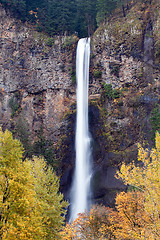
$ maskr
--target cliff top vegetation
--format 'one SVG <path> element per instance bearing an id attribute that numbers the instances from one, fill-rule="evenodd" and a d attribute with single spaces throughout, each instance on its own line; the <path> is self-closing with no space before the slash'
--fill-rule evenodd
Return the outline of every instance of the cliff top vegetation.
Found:
<path id="1" fill-rule="evenodd" d="M 85 0 L 87 1 L 79 0 L 64 0 L 60 1 L 56 0 L 48 1 L 50 0 L 0 0 L 4 7 L 10 10 L 11 13 L 19 18 L 24 21 L 29 21 L 36 25 L 37 31 L 44 31 L 52 36 L 56 34 L 71 34 L 76 33 L 80 37 L 91 35 L 95 30 L 99 24 L 105 20 L 111 13 L 116 17 L 117 13 L 114 14 L 114 11 L 117 7 L 121 9 L 122 15 L 124 18 L 126 15 L 126 11 L 129 7 L 137 2 L 141 2 L 142 4 L 147 2 L 151 2 L 151 0 L 133 0 L 135 1 L 127 0 Z"/>

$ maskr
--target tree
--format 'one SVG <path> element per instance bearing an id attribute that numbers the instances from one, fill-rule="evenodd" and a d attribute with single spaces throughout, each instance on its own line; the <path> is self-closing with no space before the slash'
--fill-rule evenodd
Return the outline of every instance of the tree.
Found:
<path id="1" fill-rule="evenodd" d="M 9 0 L 11 1 L 5 0 L 1 0 L 0 2 L 2 3 L 11 10 L 12 13 L 17 16 L 23 20 L 27 19 L 26 18 L 26 0 Z"/>
<path id="2" fill-rule="evenodd" d="M 113 234 L 112 233 L 111 223 L 110 222 L 109 217 L 112 211 L 112 209 L 106 207 L 101 205 L 93 205 L 89 213 L 83 213 L 79 214 L 78 218 L 72 223 L 66 225 L 61 234 L 62 234 L 62 239 L 67 240 L 72 240 L 77 239 L 75 240 L 82 239 L 86 239 L 86 240 L 90 239 L 95 240 L 99 239 L 100 240 L 104 240 L 115 239 Z"/>
<path id="3" fill-rule="evenodd" d="M 53 142 L 51 141 L 46 140 L 46 139 L 44 135 L 43 127 L 41 126 L 37 133 L 37 141 L 35 141 L 33 145 L 33 149 L 34 155 L 39 156 L 43 156 L 47 162 L 49 165 L 50 163 L 50 165 L 55 167 L 54 157 L 53 146 Z"/>
<path id="4" fill-rule="evenodd" d="M 97 0 L 97 17 L 96 15 L 97 24 L 100 25 L 100 23 L 104 21 L 109 15 L 117 6 L 117 0 Z"/>
<path id="5" fill-rule="evenodd" d="M 51 35 L 60 34 L 64 34 L 65 32 L 70 33 L 74 33 L 75 26 L 75 17 L 76 11 L 75 0 L 60 0 L 62 1 L 54 0 L 45 0 L 38 10 L 38 14 L 39 22 L 40 27 L 45 30 L 45 31 Z"/>
<path id="6" fill-rule="evenodd" d="M 0 128 L 0 238 L 7 240 L 16 240 L 21 239 L 25 240 L 30 239 L 43 239 L 43 233 L 39 230 L 40 220 L 37 216 L 35 209 L 36 203 L 35 198 L 34 183 L 33 178 L 30 172 L 29 166 L 25 165 L 25 169 L 22 160 L 23 148 L 21 144 L 18 140 L 14 140 L 11 133 L 7 130 L 3 133 Z M 36 237 L 39 236 L 39 238 Z"/>
<path id="7" fill-rule="evenodd" d="M 143 149 L 141 145 L 139 145 L 138 150 L 138 160 L 140 164 L 138 165 L 134 163 L 134 162 L 128 165 L 127 164 L 123 163 L 119 172 L 118 173 L 118 177 L 122 179 L 125 183 L 130 185 L 143 192 L 144 198 L 144 208 L 147 215 L 150 216 L 150 224 L 145 223 L 144 227 L 144 231 L 149 232 L 150 232 L 150 238 L 148 239 L 159 239 L 160 237 L 160 181 L 160 173 L 159 175 L 160 169 L 160 135 L 157 131 L 155 142 L 156 142 L 155 147 L 151 151 L 147 149 Z"/>
<path id="8" fill-rule="evenodd" d="M 85 0 L 87 1 L 80 0 L 76 0 L 76 8 L 75 25 L 75 30 L 78 34 L 79 37 L 85 37 L 89 36 L 94 33 L 94 31 L 96 27 L 96 13 L 97 11 L 95 5 L 96 7 L 96 1 L 98 0 Z"/>
<path id="9" fill-rule="evenodd" d="M 144 200 L 144 196 L 143 192 L 137 191 L 126 192 L 122 192 L 116 196 L 116 210 L 118 211 L 112 211 L 112 212 L 109 217 L 111 224 L 112 222 L 113 229 L 112 227 L 113 235 L 114 235 L 116 239 L 123 240 L 123 239 L 127 240 L 138 239 L 149 239 L 150 231 L 149 231 L 143 227 L 146 226 L 150 224 L 151 220 L 150 215 L 145 211 Z"/>
<path id="10" fill-rule="evenodd" d="M 1 128 L 0 131 L 0 239 L 5 240 L 32 240 L 59 239 L 59 232 L 62 227 L 65 213 L 66 202 L 63 201 L 63 195 L 59 191 L 59 182 L 58 178 L 53 171 L 51 167 L 48 167 L 44 159 L 34 157 L 33 160 L 28 160 L 22 161 L 23 153 L 23 148 L 21 144 L 17 139 L 13 139 L 12 134 L 7 130 L 3 133 Z"/>
<path id="11" fill-rule="evenodd" d="M 134 190 L 117 194 L 115 210 L 101 206 L 93 206 L 90 211 L 89 214 L 85 213 L 80 214 L 78 218 L 71 224 L 67 224 L 62 233 L 62 239 L 96 239 L 111 240 L 115 239 L 120 240 L 135 240 L 139 239 L 148 240 L 155 240 L 160 239 L 160 174 L 159 176 L 160 168 L 160 135 L 157 131 L 156 136 L 156 147 L 151 150 L 144 149 L 139 144 L 138 153 L 138 163 L 134 162 L 128 165 L 123 163 L 116 177 L 120 178 Z"/>
<path id="12" fill-rule="evenodd" d="M 67 204 L 67 202 L 63 201 L 63 196 L 59 191 L 59 180 L 57 176 L 55 174 L 50 166 L 47 166 L 47 164 L 43 158 L 39 158 L 35 157 L 28 163 L 31 165 L 31 173 L 34 177 L 35 181 L 35 186 L 36 198 L 40 208 L 39 210 L 42 221 L 42 228 L 45 235 L 44 239 L 59 239 L 60 235 L 59 231 L 61 230 L 64 223 Z"/>

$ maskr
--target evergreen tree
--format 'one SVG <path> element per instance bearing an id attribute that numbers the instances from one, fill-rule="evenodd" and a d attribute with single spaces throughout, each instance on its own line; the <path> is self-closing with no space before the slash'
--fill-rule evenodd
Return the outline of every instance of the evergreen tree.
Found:
<path id="1" fill-rule="evenodd" d="M 77 10 L 76 15 L 76 23 L 75 30 L 78 34 L 78 36 L 82 37 L 86 37 L 92 35 L 96 27 L 96 6 L 96 1 L 98 0 L 88 0 L 84 1 L 80 0 L 77 0 L 76 3 Z"/>
<path id="2" fill-rule="evenodd" d="M 86 37 L 91 35 L 95 31 L 97 23 L 99 24 L 114 10 L 117 5 L 118 0 L 66 0 L 31 0 L 0 0 L 0 2 L 10 9 L 13 13 L 13 14 L 17 16 L 23 20 L 30 20 L 36 24 L 38 28 L 36 29 L 47 32 L 48 34 L 52 36 L 56 34 L 72 34 L 76 32 L 79 37 Z"/>
<path id="3" fill-rule="evenodd" d="M 11 10 L 12 13 L 17 16 L 23 20 L 27 19 L 26 18 L 26 0 L 9 0 L 11 1 L 5 0 L 0 0 L 0 3 L 2 3 Z"/>
<path id="4" fill-rule="evenodd" d="M 118 0 L 97 0 L 97 14 L 96 18 L 97 22 L 98 25 L 108 17 L 111 12 L 117 7 L 117 4 Z"/>

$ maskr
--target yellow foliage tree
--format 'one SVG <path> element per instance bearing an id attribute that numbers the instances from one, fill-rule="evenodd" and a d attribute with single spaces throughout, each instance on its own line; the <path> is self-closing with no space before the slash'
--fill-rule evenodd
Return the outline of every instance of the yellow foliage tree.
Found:
<path id="1" fill-rule="evenodd" d="M 0 128 L 0 235 L 1 239 L 11 240 L 24 239 L 22 240 L 33 239 L 39 239 L 38 236 L 44 236 L 39 229 L 40 220 L 39 222 L 35 214 L 34 208 L 36 204 L 35 197 L 34 184 L 33 178 L 30 173 L 30 168 L 26 165 L 25 169 L 22 160 L 23 148 L 21 144 L 18 140 L 14 140 L 11 133 L 7 130 L 3 133 Z"/>
<path id="2" fill-rule="evenodd" d="M 100 205 L 93 205 L 89 213 L 83 213 L 79 214 L 78 218 L 72 223 L 66 225 L 61 233 L 62 237 L 62 240 L 83 240 L 81 239 L 87 240 L 91 240 L 89 239 L 96 240 L 104 240 L 115 239 L 113 234 L 115 233 L 112 230 L 112 224 L 109 219 L 110 214 L 113 210 L 104 206 Z"/>
<path id="3" fill-rule="evenodd" d="M 142 192 L 138 191 L 134 191 L 130 192 L 126 192 L 128 193 L 122 192 L 116 196 L 116 207 L 117 211 L 112 211 L 112 212 L 109 217 L 109 219 L 112 224 L 113 228 L 112 227 L 113 234 L 115 237 L 115 239 L 123 240 L 142 239 L 149 239 L 147 234 L 150 233 L 145 231 L 144 232 L 144 227 L 149 224 L 150 224 L 150 217 L 146 212 L 144 206 L 144 195 Z"/>
<path id="4" fill-rule="evenodd" d="M 156 146 L 152 150 L 144 149 L 139 145 L 138 152 L 138 160 L 140 164 L 138 167 L 134 162 L 128 165 L 123 163 L 119 172 L 118 173 L 118 178 L 121 178 L 125 183 L 130 185 L 134 187 L 143 193 L 144 199 L 144 208 L 146 215 L 148 215 L 150 222 L 146 222 L 143 229 L 144 233 L 147 237 L 147 239 L 160 239 L 160 173 L 160 135 L 157 131 L 156 136 Z"/>
<path id="5" fill-rule="evenodd" d="M 51 167 L 47 165 L 46 161 L 42 158 L 40 158 L 34 157 L 31 162 L 30 160 L 29 162 L 31 166 L 31 173 L 34 177 L 35 181 L 35 189 L 37 202 L 37 206 L 36 207 L 39 212 L 42 219 L 42 228 L 45 235 L 43 239 L 43 240 L 48 239 L 56 239 L 56 240 L 60 239 L 60 230 L 62 230 L 62 227 L 64 223 L 67 204 L 67 202 L 63 201 L 63 196 L 59 191 L 59 180 L 58 178 Z"/>
<path id="6" fill-rule="evenodd" d="M 52 168 L 47 166 L 43 158 L 33 158 L 33 160 L 28 160 L 22 161 L 23 148 L 20 142 L 12 137 L 12 134 L 7 130 L 3 133 L 1 128 L 0 130 L 0 239 L 5 240 L 36 240 L 55 239 L 59 239 L 60 237 L 59 231 L 61 230 L 63 224 L 65 212 L 66 202 L 63 201 L 63 195 L 59 193 L 59 181 L 57 176 L 53 172 Z"/>

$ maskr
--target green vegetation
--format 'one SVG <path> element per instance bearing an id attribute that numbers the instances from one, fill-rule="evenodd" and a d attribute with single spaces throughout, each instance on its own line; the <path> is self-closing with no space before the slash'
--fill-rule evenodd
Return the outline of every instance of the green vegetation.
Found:
<path id="1" fill-rule="evenodd" d="M 50 1 L 46 0 L 9 0 L 11 1 L 5 0 L 0 0 L 0 3 L 4 4 L 4 6 L 10 9 L 13 14 L 19 18 L 24 21 L 29 21 L 35 24 L 39 32 L 44 31 L 51 36 L 58 34 L 65 34 L 63 33 L 72 34 L 77 33 L 78 37 L 85 37 L 91 35 L 99 24 L 104 21 L 107 16 L 109 16 L 117 6 L 120 0 L 84 0 L 86 1 L 80 0 L 54 0 Z"/>
<path id="2" fill-rule="evenodd" d="M 18 91 L 16 92 L 15 92 L 13 96 L 10 98 L 9 102 L 9 106 L 11 109 L 12 110 L 11 117 L 13 117 L 17 114 L 18 114 L 21 109 L 20 104 L 20 102 L 21 100 L 19 91 Z"/>
<path id="3" fill-rule="evenodd" d="M 27 121 L 23 116 L 20 116 L 18 119 L 16 124 L 11 127 L 13 128 L 12 131 L 13 135 L 20 140 L 23 145 L 24 149 L 24 157 L 26 157 L 30 158 L 33 156 L 43 157 L 46 160 L 47 164 L 51 166 L 55 169 L 57 168 L 57 163 L 55 160 L 55 158 L 53 150 L 53 142 L 46 139 L 44 135 L 43 129 L 42 125 L 40 128 L 37 133 L 37 139 L 33 142 L 31 139 L 31 135 Z"/>
<path id="4" fill-rule="evenodd" d="M 64 42 L 63 44 L 63 48 L 67 48 L 68 50 L 75 42 L 76 44 L 77 38 L 73 35 L 68 37 L 67 37 Z"/>
<path id="5" fill-rule="evenodd" d="M 113 100 L 114 99 L 119 98 L 121 93 L 120 92 L 119 90 L 115 89 L 113 89 L 111 84 L 104 84 L 105 93 L 106 97 Z"/>
<path id="6" fill-rule="evenodd" d="M 46 45 L 50 47 L 52 47 L 54 43 L 54 39 L 52 38 L 48 38 L 46 41 Z"/>
<path id="7" fill-rule="evenodd" d="M 11 97 L 10 101 L 9 99 L 9 106 L 11 109 L 12 110 L 11 117 L 15 117 L 14 116 L 18 110 L 19 108 L 19 104 L 18 104 L 16 99 L 14 97 Z"/>
<path id="8" fill-rule="evenodd" d="M 116 8 L 119 1 L 117 0 L 97 0 L 97 12 L 96 16 L 97 24 L 100 25 L 100 23 L 104 21 L 104 19 L 110 15 L 111 12 L 112 14 L 112 11 Z"/>
<path id="9" fill-rule="evenodd" d="M 75 84 L 76 82 L 76 72 L 74 71 L 72 71 L 71 76 L 72 83 Z"/>
<path id="10" fill-rule="evenodd" d="M 94 73 L 94 77 L 96 78 L 100 78 L 102 76 L 102 72 L 99 70 L 95 70 Z"/>
<path id="11" fill-rule="evenodd" d="M 55 165 L 54 158 L 53 145 L 52 141 L 47 141 L 45 137 L 44 136 L 43 129 L 42 125 L 37 133 L 37 138 L 38 138 L 36 142 L 34 143 L 33 147 L 33 151 L 34 155 L 39 156 L 43 156 L 49 165 L 50 165 L 55 168 L 56 168 L 56 163 Z"/>
<path id="12" fill-rule="evenodd" d="M 31 156 L 35 153 L 33 153 L 33 147 L 32 142 L 30 138 L 30 133 L 27 121 L 25 119 L 22 115 L 17 121 L 15 128 L 13 132 L 16 136 L 21 142 L 23 144 L 25 157 L 33 157 Z"/>
<path id="13" fill-rule="evenodd" d="M 155 137 L 155 133 L 156 131 L 160 132 L 160 108 L 157 104 L 153 110 L 152 110 L 151 114 L 150 121 L 152 128 L 153 139 Z"/>
<path id="14" fill-rule="evenodd" d="M 110 62 L 109 67 L 111 70 L 110 69 L 111 74 L 113 74 L 118 77 L 119 77 L 119 75 L 120 65 L 115 63 L 111 63 Z"/>

